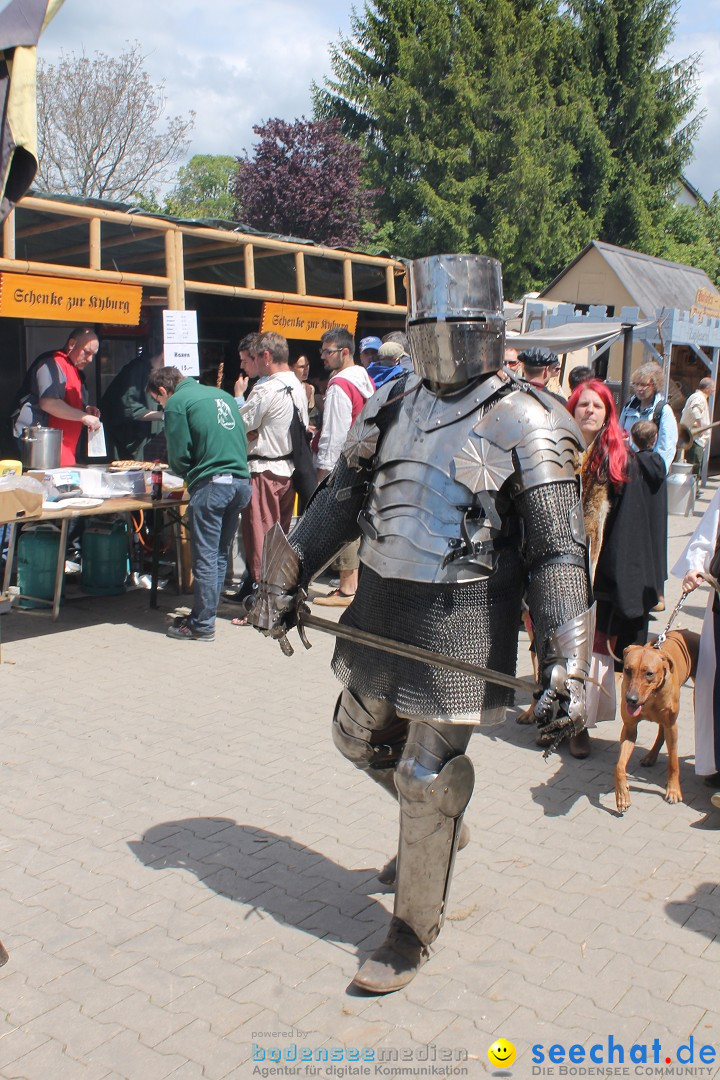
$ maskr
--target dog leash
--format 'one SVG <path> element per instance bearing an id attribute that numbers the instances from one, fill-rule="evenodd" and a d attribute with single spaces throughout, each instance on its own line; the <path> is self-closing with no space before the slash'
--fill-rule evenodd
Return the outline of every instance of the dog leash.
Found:
<path id="1" fill-rule="evenodd" d="M 664 642 L 670 629 L 681 609 L 689 593 L 683 593 L 671 615 L 669 620 L 664 630 L 659 636 L 656 642 L 654 642 L 652 648 L 659 649 Z"/>

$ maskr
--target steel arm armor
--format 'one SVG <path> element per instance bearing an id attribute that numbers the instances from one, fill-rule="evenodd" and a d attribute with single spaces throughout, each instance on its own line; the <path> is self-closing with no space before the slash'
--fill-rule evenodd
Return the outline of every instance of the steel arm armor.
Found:
<path id="1" fill-rule="evenodd" d="M 369 469 L 354 470 L 350 468 L 342 455 L 332 472 L 315 491 L 300 521 L 289 537 L 290 546 L 298 553 L 301 560 L 300 586 L 306 588 L 311 579 L 335 558 L 346 544 L 358 538 L 360 531 L 357 520 L 367 494 L 371 473 Z"/>
<path id="2" fill-rule="evenodd" d="M 565 715 L 555 722 L 559 728 L 567 727 L 576 732 L 584 727 L 585 711 L 584 683 L 571 676 L 588 674 L 594 634 L 594 612 L 590 592 L 584 530 L 579 510 L 577 483 L 571 481 L 540 486 L 525 492 L 517 502 L 525 527 L 525 557 L 529 572 L 528 600 L 535 633 L 535 644 L 544 684 L 550 688 L 542 697 L 536 715 L 539 724 L 547 724 L 556 712 L 552 706 L 560 699 L 565 699 Z"/>

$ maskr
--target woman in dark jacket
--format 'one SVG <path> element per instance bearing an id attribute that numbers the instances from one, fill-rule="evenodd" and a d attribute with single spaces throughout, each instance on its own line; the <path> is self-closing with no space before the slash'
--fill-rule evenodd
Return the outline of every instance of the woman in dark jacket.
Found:
<path id="1" fill-rule="evenodd" d="M 629 448 L 618 422 L 614 401 L 608 386 L 596 380 L 590 380 L 579 385 L 568 400 L 568 408 L 576 420 L 588 445 L 582 464 L 582 499 L 597 610 L 594 652 L 612 657 L 616 670 L 622 670 L 622 651 L 630 644 L 646 643 L 650 611 L 657 604 L 660 570 L 656 565 L 656 546 L 653 542 L 648 493 L 634 454 Z M 570 747 L 575 756 L 586 756 L 589 751 L 589 738 L 585 731 Z"/>
<path id="2" fill-rule="evenodd" d="M 597 607 L 596 628 L 607 635 L 613 652 L 619 658 L 618 671 L 622 668 L 622 652 L 628 645 L 645 643 L 650 612 L 658 600 L 658 587 L 662 569 L 657 566 L 657 546 L 652 537 L 652 525 L 647 488 L 634 453 L 629 449 L 618 423 L 614 401 L 607 385 L 591 379 L 578 387 L 569 400 L 568 407 L 578 423 L 588 445 L 582 466 L 583 504 Z"/>

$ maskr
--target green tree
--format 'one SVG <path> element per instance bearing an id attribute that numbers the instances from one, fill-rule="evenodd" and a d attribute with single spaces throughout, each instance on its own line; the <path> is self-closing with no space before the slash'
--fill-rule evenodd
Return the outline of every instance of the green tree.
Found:
<path id="1" fill-rule="evenodd" d="M 660 257 L 703 269 L 715 284 L 720 286 L 720 196 L 716 193 L 709 202 L 702 201 L 695 207 L 684 205 L 671 205 L 666 208 L 661 227 L 657 233 L 655 254 Z"/>
<path id="2" fill-rule="evenodd" d="M 579 31 L 585 69 L 594 73 L 590 91 L 596 116 L 613 154 L 614 173 L 612 186 L 600 234 L 605 240 L 651 254 L 660 254 L 665 244 L 664 234 L 672 208 L 677 182 L 692 154 L 692 144 L 702 118 L 692 115 L 697 96 L 696 86 L 697 56 L 673 63 L 663 61 L 673 36 L 677 0 L 571 0 L 569 5 Z"/>
<path id="3" fill-rule="evenodd" d="M 360 141 L 365 154 L 365 180 L 381 190 L 377 203 L 381 224 L 375 244 L 410 257 L 450 250 L 476 251 L 498 256 L 503 262 L 506 292 L 513 295 L 546 280 L 595 235 L 608 196 L 611 162 L 606 142 L 579 84 L 573 62 L 577 31 L 569 17 L 559 17 L 553 0 L 496 0 L 491 4 L 473 0 L 373 0 L 353 20 L 351 38 L 342 38 L 330 53 L 334 77 L 315 89 L 316 113 L 340 118 L 345 134 Z"/>
<path id="4" fill-rule="evenodd" d="M 175 185 L 165 197 L 164 212 L 173 216 L 195 218 L 213 218 L 233 220 L 235 212 L 235 201 L 231 189 L 231 183 L 237 168 L 237 159 L 228 155 L 194 155 L 187 164 L 179 169 Z"/>

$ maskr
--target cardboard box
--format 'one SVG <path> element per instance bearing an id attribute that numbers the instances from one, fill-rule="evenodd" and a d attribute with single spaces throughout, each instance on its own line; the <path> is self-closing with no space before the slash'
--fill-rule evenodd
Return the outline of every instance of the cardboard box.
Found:
<path id="1" fill-rule="evenodd" d="M 0 486 L 0 524 L 10 522 L 40 517 L 42 512 L 42 505 L 43 499 L 42 492 L 32 492 L 20 487 L 14 488 Z"/>

